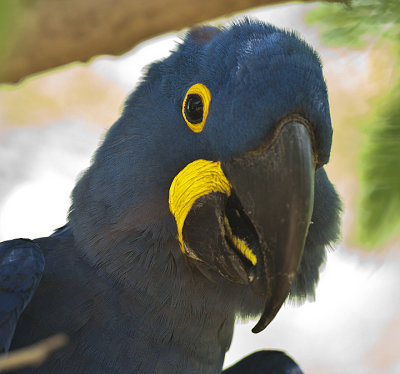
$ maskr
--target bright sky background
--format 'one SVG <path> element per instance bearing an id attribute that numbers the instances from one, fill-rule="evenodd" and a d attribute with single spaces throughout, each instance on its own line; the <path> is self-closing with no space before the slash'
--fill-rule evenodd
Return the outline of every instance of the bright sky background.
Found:
<path id="1" fill-rule="evenodd" d="M 357 182 L 354 169 L 345 169 L 356 165 L 355 156 L 357 140 L 349 140 L 356 145 L 348 148 L 347 130 L 341 123 L 352 114 L 342 108 L 347 104 L 357 113 L 364 110 L 370 96 L 366 89 L 364 101 L 354 95 L 360 87 L 376 87 L 377 83 L 369 80 L 373 66 L 370 61 L 375 52 L 370 47 L 361 51 L 327 48 L 320 43 L 317 30 L 304 25 L 302 18 L 308 6 L 295 4 L 290 6 L 272 7 L 248 13 L 278 26 L 295 29 L 318 50 L 323 59 L 330 93 L 335 130 L 334 151 L 329 172 L 344 200 L 345 207 L 343 240 L 331 254 L 317 290 L 316 302 L 300 306 L 286 305 L 267 329 L 257 336 L 250 332 L 256 321 L 237 325 L 232 346 L 226 357 L 226 366 L 259 349 L 282 349 L 292 356 L 304 369 L 306 373 L 345 374 L 400 373 L 400 300 L 398 288 L 400 281 L 400 261 L 398 249 L 389 250 L 383 255 L 379 253 L 362 254 L 352 243 L 347 227 L 353 227 L 354 215 L 354 189 Z M 107 128 L 118 115 L 124 98 L 140 79 L 143 67 L 153 60 L 166 56 L 179 40 L 174 33 L 145 42 L 123 57 L 103 57 L 95 59 L 88 67 L 72 66 L 66 70 L 33 80 L 20 89 L 3 90 L 0 94 L 0 240 L 24 237 L 48 236 L 55 228 L 64 225 L 69 204 L 69 194 L 80 172 L 89 165 L 91 156 Z M 55 105 L 48 96 L 43 96 L 43 110 L 50 113 L 44 121 L 30 103 L 32 92 L 43 94 L 45 89 L 53 96 L 62 96 L 62 100 Z M 91 85 L 92 91 L 84 97 L 77 94 L 80 84 Z M 96 107 L 94 103 L 97 99 L 114 107 Z M 87 109 L 79 109 L 84 103 Z M 16 103 L 22 103 L 16 110 Z"/>

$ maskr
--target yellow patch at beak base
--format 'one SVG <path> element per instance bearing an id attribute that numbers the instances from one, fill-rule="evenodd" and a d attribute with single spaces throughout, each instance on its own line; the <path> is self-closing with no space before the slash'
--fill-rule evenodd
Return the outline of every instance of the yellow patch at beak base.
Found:
<path id="1" fill-rule="evenodd" d="M 220 162 L 216 162 L 200 159 L 189 164 L 176 175 L 170 187 L 169 194 L 169 207 L 171 212 L 175 218 L 178 231 L 178 237 L 182 252 L 185 253 L 182 234 L 183 226 L 186 218 L 194 202 L 199 198 L 212 192 L 220 192 L 230 196 L 232 186 L 222 171 Z"/>

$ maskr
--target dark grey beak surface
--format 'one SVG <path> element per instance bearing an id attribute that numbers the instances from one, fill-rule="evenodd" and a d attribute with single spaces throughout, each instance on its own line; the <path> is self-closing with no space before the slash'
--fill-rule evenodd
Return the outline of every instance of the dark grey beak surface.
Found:
<path id="1" fill-rule="evenodd" d="M 312 134 L 306 122 L 299 120 L 288 120 L 279 126 L 261 147 L 229 162 L 221 162 L 221 173 L 231 187 L 227 193 L 212 191 L 197 198 L 184 220 L 182 239 L 185 253 L 208 278 L 213 279 L 219 275 L 235 283 L 249 285 L 254 292 L 265 300 L 265 309 L 259 321 L 252 331 L 256 333 L 262 331 L 273 319 L 287 297 L 301 259 L 313 209 L 315 164 L 312 146 Z"/>
<path id="2" fill-rule="evenodd" d="M 232 195 L 240 202 L 242 213 L 254 228 L 257 238 L 250 241 L 254 244 L 249 244 L 258 260 L 254 266 L 247 267 L 249 283 L 255 293 L 265 298 L 265 309 L 259 321 L 252 331 L 257 333 L 263 330 L 272 321 L 287 297 L 301 259 L 313 209 L 315 164 L 310 133 L 308 127 L 300 121 L 293 120 L 285 123 L 276 130 L 274 136 L 262 147 L 239 158 L 222 164 L 222 169 L 232 186 Z M 246 230 L 240 230 L 240 222 L 231 226 L 236 228 L 236 235 L 249 242 L 246 238 Z"/>

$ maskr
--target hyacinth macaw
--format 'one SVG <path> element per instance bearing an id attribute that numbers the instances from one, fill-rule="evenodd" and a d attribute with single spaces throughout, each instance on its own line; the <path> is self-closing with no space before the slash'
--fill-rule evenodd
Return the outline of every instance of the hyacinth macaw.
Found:
<path id="1" fill-rule="evenodd" d="M 110 129 L 88 168 L 75 186 L 67 224 L 48 237 L 33 240 L 18 239 L 0 243 L 0 348 L 4 351 L 26 346 L 58 332 L 66 332 L 70 344 L 55 352 L 40 368 L 26 368 L 21 373 L 221 373 L 225 354 L 231 343 L 235 319 L 240 316 L 261 316 L 252 331 L 259 333 L 272 321 L 287 297 L 302 299 L 313 295 L 327 247 L 338 238 L 340 201 L 324 169 L 330 157 L 332 133 L 327 92 L 319 57 L 313 49 L 293 33 L 256 21 L 246 19 L 225 28 L 199 27 L 192 29 L 169 57 L 150 65 L 142 82 L 127 100 L 122 115 Z M 283 352 L 263 351 L 246 358 L 225 373 L 301 373 L 300 368 Z"/>

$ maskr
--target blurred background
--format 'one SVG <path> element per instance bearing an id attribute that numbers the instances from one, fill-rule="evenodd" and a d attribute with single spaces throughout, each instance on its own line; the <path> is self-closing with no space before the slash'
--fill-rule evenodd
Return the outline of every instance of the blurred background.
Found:
<path id="1" fill-rule="evenodd" d="M 317 50 L 321 57 L 329 93 L 334 134 L 332 154 L 327 170 L 343 200 L 344 208 L 341 239 L 330 254 L 319 284 L 314 302 L 307 301 L 302 306 L 286 304 L 265 332 L 255 335 L 250 332 L 256 321 L 241 321 L 237 323 L 232 346 L 226 357 L 225 367 L 257 349 L 282 349 L 293 357 L 307 373 L 364 373 L 400 373 L 400 134 L 399 70 L 400 8 L 398 1 L 369 1 L 352 1 L 352 7 L 334 3 L 293 3 L 262 7 L 235 14 L 236 9 L 226 8 L 220 17 L 209 22 L 215 25 L 223 25 L 247 15 L 297 32 Z M 0 241 L 20 237 L 46 236 L 65 223 L 70 201 L 69 195 L 81 172 L 89 166 L 91 157 L 107 130 L 119 116 L 125 99 L 138 83 L 147 64 L 168 55 L 184 35 L 184 31 L 164 34 L 141 43 L 128 52 L 117 57 L 107 56 L 94 57 L 87 63 L 74 62 L 34 75 L 23 72 L 21 76 L 0 74 Z M 0 8 L 0 30 L 6 35 L 7 10 Z M 179 24 L 169 30 L 180 30 Z"/>

